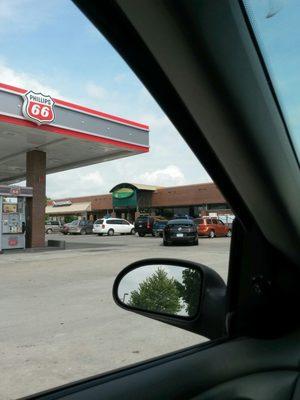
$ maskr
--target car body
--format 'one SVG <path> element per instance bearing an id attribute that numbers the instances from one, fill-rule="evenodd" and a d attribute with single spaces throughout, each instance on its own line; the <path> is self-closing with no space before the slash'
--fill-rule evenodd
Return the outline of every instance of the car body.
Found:
<path id="1" fill-rule="evenodd" d="M 72 234 L 81 234 L 79 235 L 91 234 L 93 230 L 93 222 L 88 220 L 75 220 L 68 224 L 67 231 L 67 233 Z"/>
<path id="2" fill-rule="evenodd" d="M 188 215 L 185 215 L 177 214 L 171 219 L 189 219 L 193 220 L 193 217 L 192 217 Z"/>
<path id="3" fill-rule="evenodd" d="M 141 237 L 146 236 L 144 235 L 150 234 L 153 236 L 154 236 L 153 225 L 155 221 L 155 218 L 151 216 L 147 215 L 140 215 L 135 221 L 135 225 L 134 223 L 135 230 L 138 234 Z"/>
<path id="4" fill-rule="evenodd" d="M 93 228 L 93 233 L 100 235 L 107 234 L 108 236 L 112 236 L 115 234 L 135 234 L 135 230 L 134 225 L 127 221 L 127 220 L 120 218 L 107 218 L 109 219 L 102 218 L 104 219 L 99 219 L 95 221 Z"/>
<path id="5" fill-rule="evenodd" d="M 163 243 L 165 246 L 177 243 L 187 243 L 195 245 L 198 245 L 198 236 L 197 227 L 191 219 L 176 219 L 168 221 L 165 227 L 163 233 Z"/>
<path id="6" fill-rule="evenodd" d="M 61 221 L 46 221 L 45 226 L 45 232 L 46 234 L 57 233 L 61 231 L 62 226 L 60 222 Z"/>
<path id="7" fill-rule="evenodd" d="M 222 220 L 216 217 L 204 216 L 203 217 L 194 219 L 194 223 L 196 224 L 199 237 L 200 236 L 205 236 L 211 238 L 217 237 L 220 236 L 224 236 L 231 237 L 231 228 L 226 225 Z"/>
<path id="8" fill-rule="evenodd" d="M 60 231 L 62 233 L 65 235 L 67 235 L 69 232 L 69 227 L 72 222 L 68 223 L 65 223 L 61 226 Z"/>
<path id="9" fill-rule="evenodd" d="M 154 235 L 158 237 L 162 237 L 164 229 L 168 222 L 168 220 L 155 220 L 153 225 L 153 229 Z"/>

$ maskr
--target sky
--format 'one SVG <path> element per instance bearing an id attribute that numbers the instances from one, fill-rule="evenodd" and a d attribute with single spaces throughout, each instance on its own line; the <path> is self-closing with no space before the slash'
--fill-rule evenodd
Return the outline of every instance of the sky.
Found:
<path id="1" fill-rule="evenodd" d="M 211 181 L 209 176 L 176 130 L 138 79 L 119 55 L 106 40 L 81 13 L 70 0 L 61 0 L 41 1 L 37 0 L 0 0 L 0 81 L 15 86 L 36 91 L 109 113 L 144 123 L 150 126 L 150 152 L 145 154 L 48 175 L 47 180 L 47 196 L 53 198 L 71 197 L 81 195 L 108 193 L 111 188 L 121 182 L 129 182 L 151 184 L 163 186 L 171 186 Z"/>
<path id="2" fill-rule="evenodd" d="M 258 42 L 269 72 L 273 85 L 287 124 L 299 161 L 300 163 L 300 99 L 299 95 L 300 91 L 300 33 L 300 0 L 245 0 L 246 8 L 255 32 Z"/>
<path id="3" fill-rule="evenodd" d="M 0 81 L 27 89 L 31 89 L 79 104 L 150 125 L 150 153 L 71 170 L 47 176 L 47 195 L 52 198 L 58 198 L 82 195 L 108 193 L 113 186 L 124 181 L 165 186 L 170 186 L 206 182 L 212 181 L 209 176 L 178 133 L 148 92 L 126 64 L 106 40 L 81 13 L 70 0 L 0 0 Z M 300 56 L 300 36 L 299 32 L 300 0 L 244 0 L 278 96 L 292 138 L 300 156 L 300 76 L 299 72 Z"/>

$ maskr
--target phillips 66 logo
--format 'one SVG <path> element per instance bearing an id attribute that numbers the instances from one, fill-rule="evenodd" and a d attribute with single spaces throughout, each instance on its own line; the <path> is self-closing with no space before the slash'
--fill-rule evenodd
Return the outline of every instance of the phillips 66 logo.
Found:
<path id="1" fill-rule="evenodd" d="M 32 91 L 28 91 L 24 96 L 24 101 L 22 109 L 23 115 L 28 119 L 38 124 L 47 124 L 53 121 L 55 117 L 54 114 L 54 104 L 55 104 L 53 100 L 50 96 L 46 96 L 40 93 L 36 93 Z"/>

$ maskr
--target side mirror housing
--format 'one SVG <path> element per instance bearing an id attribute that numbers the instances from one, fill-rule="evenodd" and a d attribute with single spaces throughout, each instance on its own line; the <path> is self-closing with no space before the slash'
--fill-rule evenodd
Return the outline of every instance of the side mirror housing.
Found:
<path id="1" fill-rule="evenodd" d="M 222 278 L 212 269 L 201 264 L 183 260 L 154 258 L 139 261 L 131 264 L 119 273 L 115 280 L 113 287 L 113 298 L 117 305 L 127 310 L 201 335 L 211 339 L 219 338 L 226 333 L 225 325 L 226 303 L 226 286 Z"/>

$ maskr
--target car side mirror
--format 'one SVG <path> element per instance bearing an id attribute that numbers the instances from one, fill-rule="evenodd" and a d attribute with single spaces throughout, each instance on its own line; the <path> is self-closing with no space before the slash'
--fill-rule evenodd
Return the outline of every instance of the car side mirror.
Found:
<path id="1" fill-rule="evenodd" d="M 128 266 L 116 277 L 113 287 L 113 297 L 116 304 L 125 309 L 168 324 L 214 339 L 225 335 L 226 286 L 222 278 L 212 269 L 204 265 L 188 261 L 173 259 L 158 259 L 154 258 L 138 261 Z"/>

